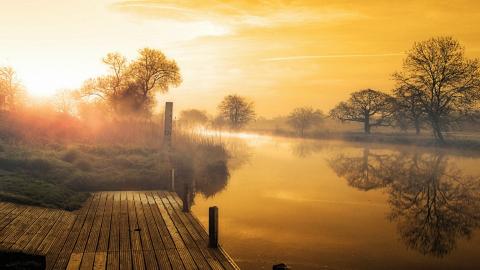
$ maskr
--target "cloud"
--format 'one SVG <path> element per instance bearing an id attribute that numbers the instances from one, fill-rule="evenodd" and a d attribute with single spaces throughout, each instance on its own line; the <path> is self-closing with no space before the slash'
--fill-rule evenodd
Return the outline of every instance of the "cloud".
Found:
<path id="1" fill-rule="evenodd" d="M 384 57 L 399 56 L 403 56 L 406 54 L 404 53 L 382 53 L 378 54 L 342 54 L 320 55 L 310 55 L 292 56 L 278 57 L 264 58 L 260 60 L 263 61 L 286 61 L 307 60 L 312 59 L 333 58 L 348 58 L 369 57 Z"/>
<path id="2" fill-rule="evenodd" d="M 232 27 L 238 28 L 245 27 L 271 27 L 309 23 L 328 23 L 361 18 L 366 17 L 355 11 L 353 11 L 318 5 L 305 3 L 301 4 L 288 1 L 219 1 L 212 0 L 192 1 L 146 0 L 146 1 L 121 1 L 116 3 L 111 6 L 114 10 L 133 14 L 145 18 L 161 20 L 170 19 L 184 21 L 190 21 L 207 20 L 230 25 Z"/>

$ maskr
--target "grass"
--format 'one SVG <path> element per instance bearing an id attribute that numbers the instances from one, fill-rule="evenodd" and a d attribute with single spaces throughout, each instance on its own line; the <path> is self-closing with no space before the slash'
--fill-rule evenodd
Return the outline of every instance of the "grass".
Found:
<path id="1" fill-rule="evenodd" d="M 41 145 L 23 144 L 11 144 L 0 141 L 0 201 L 4 201 L 71 210 L 78 209 L 89 196 L 89 192 L 104 190 L 131 190 L 164 189 L 169 188 L 170 182 L 170 171 L 173 165 L 176 170 L 177 187 L 183 187 L 182 183 L 197 179 L 197 190 L 205 195 L 210 196 L 225 186 L 228 178 L 228 170 L 227 165 L 228 154 L 222 145 L 210 140 L 197 137 L 177 136 L 169 159 L 165 149 L 158 147 L 148 147 L 129 145 L 74 144 L 70 145 L 54 144 Z"/>

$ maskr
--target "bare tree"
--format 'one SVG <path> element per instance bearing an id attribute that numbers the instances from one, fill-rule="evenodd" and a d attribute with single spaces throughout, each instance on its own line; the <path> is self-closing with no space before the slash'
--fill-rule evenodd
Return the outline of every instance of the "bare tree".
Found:
<path id="1" fill-rule="evenodd" d="M 302 107 L 300 108 L 295 108 L 292 112 L 288 117 L 288 123 L 299 132 L 300 136 L 304 138 L 304 132 L 313 126 L 318 124 L 322 122 L 324 117 L 322 112 L 309 107 Z"/>
<path id="2" fill-rule="evenodd" d="M 480 97 L 480 72 L 478 59 L 466 59 L 463 48 L 460 43 L 451 37 L 438 37 L 415 43 L 403 63 L 403 71 L 393 74 L 399 88 L 409 92 L 414 96 L 419 98 L 420 103 L 427 116 L 435 136 L 440 143 L 444 142 L 443 132 L 453 123 L 459 120 L 472 115 L 478 108 Z"/>
<path id="3" fill-rule="evenodd" d="M 370 133 L 371 127 L 380 126 L 389 126 L 391 123 L 393 112 L 393 98 L 387 94 L 371 89 L 366 89 L 352 93 L 350 98 L 347 102 L 342 102 L 330 111 L 330 117 L 343 121 L 351 121 L 364 123 L 364 132 L 368 134 Z"/>
<path id="4" fill-rule="evenodd" d="M 0 109 L 7 110 L 13 110 L 21 101 L 23 94 L 23 89 L 18 79 L 15 70 L 11 67 L 7 66 L 5 67 L 0 67 Z"/>
<path id="5" fill-rule="evenodd" d="M 218 107 L 221 115 L 229 122 L 230 127 L 234 129 L 238 129 L 244 126 L 250 121 L 254 119 L 255 114 L 252 102 L 249 102 L 244 98 L 237 95 L 227 95 L 223 100 Z"/>
<path id="6" fill-rule="evenodd" d="M 394 90 L 395 98 L 395 111 L 396 119 L 400 126 L 406 129 L 410 126 L 414 127 L 417 135 L 419 135 L 421 131 L 421 128 L 424 123 L 425 119 L 425 112 L 421 103 L 419 94 L 414 91 L 412 91 L 405 87 L 401 87 Z"/>

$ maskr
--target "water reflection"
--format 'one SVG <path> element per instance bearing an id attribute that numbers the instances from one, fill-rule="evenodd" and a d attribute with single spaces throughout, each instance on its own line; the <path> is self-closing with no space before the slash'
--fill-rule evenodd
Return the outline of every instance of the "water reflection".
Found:
<path id="1" fill-rule="evenodd" d="M 324 144 L 319 143 L 318 141 L 308 140 L 301 140 L 291 145 L 291 152 L 292 152 L 294 156 L 301 158 L 307 158 L 313 155 L 314 154 L 319 152 L 324 149 Z"/>
<path id="2" fill-rule="evenodd" d="M 390 153 L 371 150 L 365 147 L 362 154 L 357 156 L 341 154 L 327 161 L 336 174 L 346 180 L 350 186 L 366 191 L 379 188 L 383 188 L 389 195 L 390 212 L 388 216 L 389 220 L 396 223 L 399 234 L 408 248 L 413 249 L 425 255 L 443 257 L 455 248 L 456 241 L 461 238 L 470 238 L 472 231 L 480 226 L 480 178 L 469 175 L 464 175 L 462 171 L 450 164 L 448 159 L 443 153 L 408 153 L 404 152 Z"/>
<path id="3" fill-rule="evenodd" d="M 235 141 L 231 140 L 224 148 L 212 149 L 203 149 L 209 153 L 202 153 L 201 158 L 186 160 L 184 159 L 176 161 L 176 165 L 183 169 L 176 172 L 174 188 L 176 193 L 184 200 L 189 200 L 189 205 L 193 205 L 197 194 L 201 194 L 206 198 L 210 198 L 222 191 L 227 187 L 230 176 L 230 171 L 238 169 L 247 164 L 251 154 L 249 146 L 242 140 Z M 189 196 L 185 196 L 187 191 Z"/>

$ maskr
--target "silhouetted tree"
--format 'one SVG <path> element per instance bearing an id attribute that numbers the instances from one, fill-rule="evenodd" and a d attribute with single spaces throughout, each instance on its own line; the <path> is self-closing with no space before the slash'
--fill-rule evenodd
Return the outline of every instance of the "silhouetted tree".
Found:
<path id="1" fill-rule="evenodd" d="M 237 95 L 227 95 L 223 100 L 218 107 L 222 117 L 227 120 L 231 128 L 235 129 L 239 129 L 245 125 L 250 121 L 254 119 L 255 114 L 252 102 L 249 102 L 244 98 Z"/>
<path id="2" fill-rule="evenodd" d="M 450 37 L 436 37 L 428 40 L 415 43 L 403 63 L 403 71 L 392 75 L 398 84 L 398 88 L 408 92 L 408 96 L 417 98 L 431 125 L 435 136 L 443 144 L 444 138 L 442 132 L 446 130 L 450 124 L 477 111 L 480 98 L 480 72 L 478 59 L 466 59 L 463 48 L 459 42 Z"/>
<path id="3" fill-rule="evenodd" d="M 304 137 L 304 132 L 313 126 L 317 124 L 321 123 L 324 117 L 322 112 L 309 107 L 303 107 L 299 108 L 295 108 L 292 113 L 288 117 L 288 122 L 291 126 L 297 130 L 300 136 Z"/>
<path id="4" fill-rule="evenodd" d="M 391 125 L 394 101 L 392 97 L 384 93 L 370 89 L 366 89 L 352 93 L 350 98 L 347 102 L 342 102 L 330 111 L 330 117 L 343 121 L 347 121 L 362 122 L 364 125 L 364 132 L 368 134 L 370 133 L 371 127 L 380 126 L 387 126 Z"/>
<path id="5" fill-rule="evenodd" d="M 414 127 L 417 135 L 419 135 L 421 131 L 421 128 L 425 120 L 425 112 L 420 100 L 420 96 L 415 91 L 411 91 L 405 87 L 401 87 L 394 90 L 395 98 L 395 116 L 397 123 L 402 129 L 406 129 L 410 126 Z"/>

